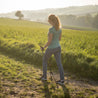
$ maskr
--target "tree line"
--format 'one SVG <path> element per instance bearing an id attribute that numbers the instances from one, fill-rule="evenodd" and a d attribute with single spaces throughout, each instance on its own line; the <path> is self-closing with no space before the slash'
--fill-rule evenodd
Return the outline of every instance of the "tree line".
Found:
<path id="1" fill-rule="evenodd" d="M 89 27 L 97 28 L 98 30 L 98 13 L 94 16 L 93 16 L 90 14 L 84 15 L 86 16 L 82 16 L 68 15 L 60 15 L 59 17 L 61 21 L 62 25 L 76 26 Z M 15 14 L 15 17 L 16 15 L 19 19 L 20 21 L 24 16 L 21 11 L 17 11 Z"/>
<path id="2" fill-rule="evenodd" d="M 98 14 L 94 15 L 96 16 L 90 16 L 92 15 L 88 14 L 84 16 L 67 15 L 60 15 L 59 17 L 61 21 L 62 25 L 69 25 L 74 26 L 72 25 L 76 26 L 89 27 L 98 28 Z"/>

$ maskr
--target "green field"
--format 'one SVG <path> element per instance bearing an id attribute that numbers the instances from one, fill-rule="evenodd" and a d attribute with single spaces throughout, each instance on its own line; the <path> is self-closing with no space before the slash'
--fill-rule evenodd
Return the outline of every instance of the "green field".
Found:
<path id="1" fill-rule="evenodd" d="M 17 20 L 4 18 L 0 18 L 0 98 L 33 98 L 31 97 L 38 98 L 89 98 L 94 98 L 98 96 L 97 92 L 98 90 L 95 88 L 90 88 L 79 86 L 79 87 L 68 84 L 67 83 L 65 87 L 59 86 L 59 88 L 56 88 L 56 84 L 55 83 L 50 81 L 49 77 L 48 75 L 48 79 L 49 85 L 42 83 L 39 79 L 39 78 L 42 74 L 42 58 L 44 53 L 41 52 L 39 44 L 40 45 L 44 45 L 47 41 L 47 33 L 50 26 L 41 23 L 33 22 L 22 20 Z M 60 41 L 62 48 L 61 56 L 62 58 L 62 62 L 65 72 L 67 71 L 73 74 L 68 78 L 72 78 L 74 74 L 80 78 L 81 80 L 81 77 L 88 78 L 98 82 L 98 31 L 92 31 L 94 30 L 89 31 L 79 30 L 62 29 L 62 40 Z M 53 55 L 49 61 L 50 65 L 51 63 L 52 71 L 58 72 L 57 71 L 57 66 Z M 65 75 L 66 77 L 66 72 Z"/>
<path id="2" fill-rule="evenodd" d="M 47 34 L 48 30 L 50 27 L 51 26 L 40 23 L 33 22 L 22 20 L 18 20 L 10 19 L 0 18 L 0 51 L 14 58 L 18 57 L 17 58 L 21 61 L 21 60 L 27 63 L 32 64 L 38 67 L 39 69 L 42 65 L 42 60 L 43 54 L 40 49 L 39 45 L 44 45 L 47 41 Z M 98 80 L 98 76 L 97 78 L 98 72 L 98 31 L 87 31 L 77 30 L 63 29 L 62 32 L 62 38 L 61 42 L 62 50 L 61 57 L 62 55 L 62 63 L 65 71 L 67 70 L 71 72 L 77 74 L 75 75 L 81 76 L 95 80 Z M 52 69 L 57 68 L 56 63 L 54 58 L 52 57 L 50 62 L 52 65 Z"/>

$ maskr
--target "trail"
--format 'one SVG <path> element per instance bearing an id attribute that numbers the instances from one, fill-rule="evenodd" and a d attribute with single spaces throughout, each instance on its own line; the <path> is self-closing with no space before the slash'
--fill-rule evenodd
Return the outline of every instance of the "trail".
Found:
<path id="1" fill-rule="evenodd" d="M 65 72 L 65 86 L 60 86 L 59 84 L 57 89 L 54 81 L 50 81 L 50 76 L 48 71 L 48 82 L 50 83 L 45 83 L 40 80 L 40 78 L 42 74 L 42 70 L 34 67 L 33 65 L 24 63 L 20 61 L 16 61 L 14 58 L 10 58 L 10 57 L 6 55 L 6 57 L 4 54 L 0 53 L 0 98 L 91 98 L 98 98 L 98 83 L 97 81 L 93 81 L 77 77 L 74 75 L 70 74 L 67 72 Z M 56 80 L 59 80 L 59 75 L 58 73 L 54 73 L 54 76 Z M 66 83 L 67 81 L 68 79 L 68 83 Z"/>
<path id="2" fill-rule="evenodd" d="M 89 96 L 93 96 L 94 98 L 98 98 L 98 81 L 95 81 L 87 79 L 77 77 L 74 75 L 67 73 L 65 73 L 65 84 L 70 90 L 70 94 L 72 98 L 87 98 Z M 56 79 L 59 75 L 55 74 Z M 77 97 L 75 96 L 80 95 Z"/>

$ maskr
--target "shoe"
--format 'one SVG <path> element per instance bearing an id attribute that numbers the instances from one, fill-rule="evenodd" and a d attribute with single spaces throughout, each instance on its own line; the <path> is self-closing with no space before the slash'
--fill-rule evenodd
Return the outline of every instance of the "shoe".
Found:
<path id="1" fill-rule="evenodd" d="M 47 81 L 47 78 L 46 80 L 43 76 L 41 79 L 43 81 Z"/>
<path id="2" fill-rule="evenodd" d="M 47 81 L 47 79 L 42 76 L 40 79 L 43 81 Z"/>
<path id="3" fill-rule="evenodd" d="M 58 84 L 63 85 L 64 85 L 64 80 L 60 80 L 55 82 Z"/>

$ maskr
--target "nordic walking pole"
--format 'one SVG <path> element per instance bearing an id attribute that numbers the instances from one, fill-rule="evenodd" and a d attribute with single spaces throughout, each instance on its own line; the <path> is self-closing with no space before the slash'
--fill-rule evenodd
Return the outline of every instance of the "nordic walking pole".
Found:
<path id="1" fill-rule="evenodd" d="M 41 46 L 40 45 L 41 52 L 42 50 L 42 56 L 43 54 L 44 48 Z M 42 77 L 43 77 L 43 76 L 42 75 Z"/>
<path id="2" fill-rule="evenodd" d="M 43 54 L 44 49 L 41 45 L 40 47 Z"/>
<path id="3" fill-rule="evenodd" d="M 51 79 L 51 82 L 53 79 L 55 83 L 57 88 L 59 88 L 57 82 L 56 84 L 56 80 L 51 69 L 51 64 L 49 62 L 49 67 Z"/>
<path id="4" fill-rule="evenodd" d="M 56 82 L 56 78 L 55 80 L 52 70 L 51 72 L 50 63 L 49 66 L 50 71 L 51 81 L 53 79 L 56 84 L 56 85 L 58 89 L 58 86 Z M 40 47 L 42 51 L 43 54 L 44 49 L 41 45 Z"/>

